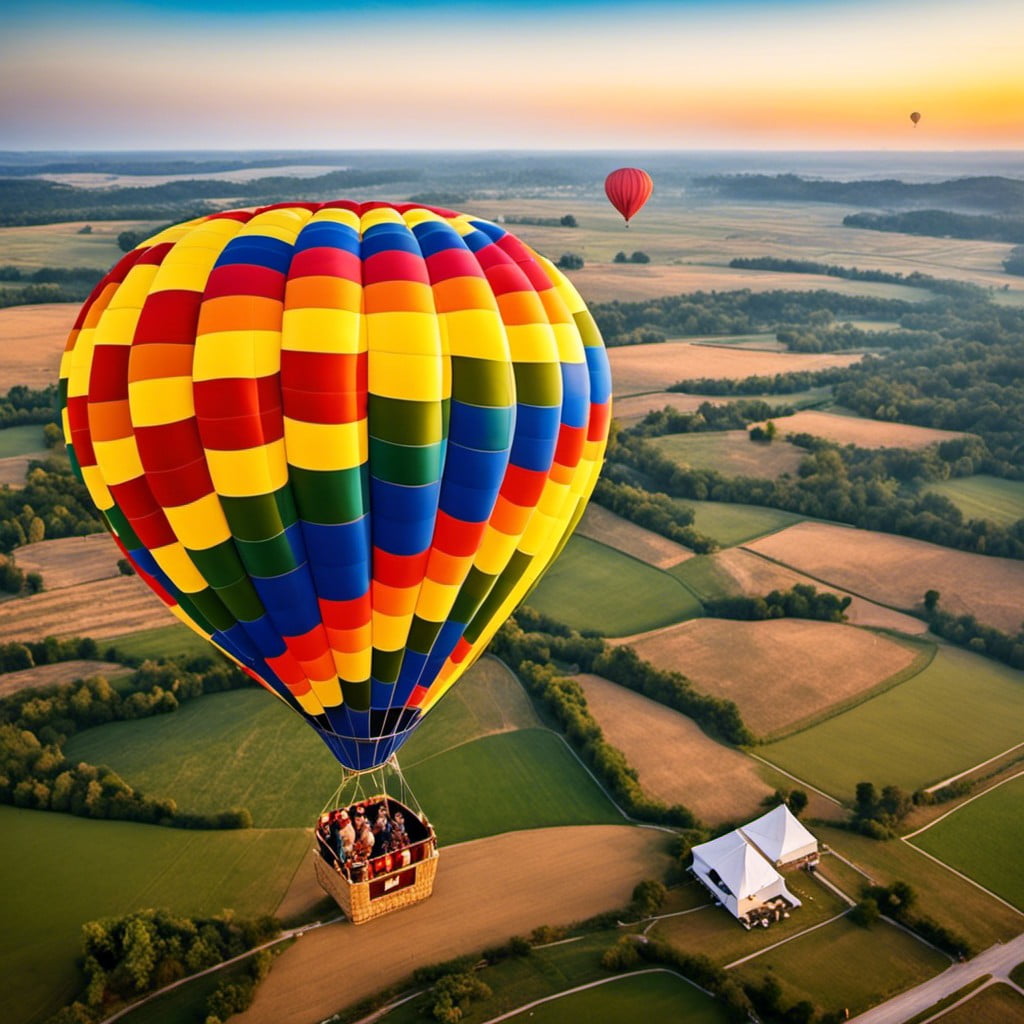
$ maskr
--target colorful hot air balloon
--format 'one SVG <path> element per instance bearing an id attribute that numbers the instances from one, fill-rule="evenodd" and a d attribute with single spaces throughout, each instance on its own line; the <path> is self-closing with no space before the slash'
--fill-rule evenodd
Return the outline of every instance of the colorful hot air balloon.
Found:
<path id="1" fill-rule="evenodd" d="M 625 219 L 627 226 L 629 221 L 645 204 L 653 192 L 653 181 L 647 172 L 638 168 L 620 168 L 610 173 L 605 180 L 605 192 L 610 202 Z"/>
<path id="2" fill-rule="evenodd" d="M 921 118 L 921 114 L 916 111 L 909 114 L 912 124 L 916 127 Z"/>
<path id="3" fill-rule="evenodd" d="M 73 463 L 124 554 L 174 614 L 212 642 L 310 723 L 344 767 L 361 772 L 385 763 L 445 691 L 465 672 L 554 557 L 580 517 L 600 470 L 610 419 L 610 380 L 606 353 L 593 320 L 573 287 L 553 265 L 499 226 L 470 216 L 412 205 L 343 202 L 299 203 L 219 213 L 166 229 L 128 253 L 98 285 L 78 315 L 60 367 L 64 434 Z"/>

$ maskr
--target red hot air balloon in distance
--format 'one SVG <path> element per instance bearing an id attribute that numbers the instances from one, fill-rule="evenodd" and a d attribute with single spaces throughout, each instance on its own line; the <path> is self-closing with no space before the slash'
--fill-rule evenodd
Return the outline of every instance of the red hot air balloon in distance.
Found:
<path id="1" fill-rule="evenodd" d="M 921 118 L 921 114 L 917 111 L 913 111 L 909 116 L 915 128 L 916 127 Z"/>
<path id="2" fill-rule="evenodd" d="M 610 173 L 605 180 L 605 192 L 612 205 L 622 214 L 628 228 L 628 222 L 647 202 L 653 191 L 653 182 L 649 174 L 640 168 L 619 168 Z"/>

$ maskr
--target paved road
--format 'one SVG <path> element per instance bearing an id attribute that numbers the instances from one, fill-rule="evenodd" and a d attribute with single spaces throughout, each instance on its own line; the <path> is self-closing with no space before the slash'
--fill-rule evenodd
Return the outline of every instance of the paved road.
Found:
<path id="1" fill-rule="evenodd" d="M 1008 977 L 1010 971 L 1024 960 L 1024 933 L 1009 942 L 995 945 L 969 961 L 955 964 L 939 975 L 854 1018 L 855 1024 L 901 1024 L 977 978 L 987 974 L 1004 979 Z"/>

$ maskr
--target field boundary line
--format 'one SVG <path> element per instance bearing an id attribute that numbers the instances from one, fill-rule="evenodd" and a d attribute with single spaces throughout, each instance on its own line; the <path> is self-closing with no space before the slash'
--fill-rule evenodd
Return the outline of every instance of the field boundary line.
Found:
<path id="1" fill-rule="evenodd" d="M 841 801 L 806 781 L 792 774 L 766 759 L 750 750 L 747 750 L 748 755 L 754 759 L 779 772 L 788 778 L 811 790 L 846 811 L 845 805 Z"/>
<path id="2" fill-rule="evenodd" d="M 964 880 L 1020 916 L 1024 917 L 1024 911 L 1003 898 L 960 871 L 914 844 L 902 838 L 900 839 L 909 847 Z"/>
<path id="3" fill-rule="evenodd" d="M 1010 782 L 1024 775 L 1024 768 L 1013 775 L 1001 780 L 993 785 L 970 797 L 949 810 L 937 818 L 913 832 L 899 838 L 907 841 L 924 832 L 969 804 L 993 791 L 1006 783 Z"/>
<path id="4" fill-rule="evenodd" d="M 933 792 L 968 775 L 1017 750 L 1024 746 L 1024 742 L 1021 742 L 994 756 L 958 774 L 948 778 L 925 789 L 924 792 L 929 793 Z"/>
<path id="5" fill-rule="evenodd" d="M 785 944 L 807 935 L 836 921 L 846 916 L 849 911 L 849 907 L 830 918 L 785 938 L 771 945 L 725 965 L 722 970 L 728 970 L 741 965 Z"/>

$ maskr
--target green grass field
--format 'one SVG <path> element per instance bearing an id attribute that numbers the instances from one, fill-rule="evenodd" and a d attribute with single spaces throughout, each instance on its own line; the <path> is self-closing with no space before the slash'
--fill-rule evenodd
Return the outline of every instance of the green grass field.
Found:
<path id="1" fill-rule="evenodd" d="M 722 547 L 732 547 L 785 528 L 798 522 L 804 521 L 804 517 L 785 511 L 766 507 L 710 501 L 676 500 L 679 505 L 694 512 L 695 516 L 693 525 L 700 532 L 711 537 Z"/>
<path id="2" fill-rule="evenodd" d="M 663 455 L 679 465 L 688 465 L 696 469 L 714 470 L 726 476 L 743 476 L 774 480 L 784 474 L 795 474 L 806 453 L 783 440 L 768 444 L 758 444 L 749 440 L 745 431 L 716 431 L 703 433 L 671 434 L 650 439 L 650 443 Z"/>
<path id="3" fill-rule="evenodd" d="M 116 221 L 99 221 L 91 225 L 92 231 L 86 234 L 79 233 L 83 225 L 79 222 L 22 227 L 0 228 L 0 248 L 3 254 L 0 264 L 17 266 L 25 272 L 44 267 L 94 267 L 98 270 L 107 270 L 123 255 L 117 244 L 117 236 L 124 230 L 154 230 L 162 222 Z"/>
<path id="4" fill-rule="evenodd" d="M 0 928 L 0 987 L 4 991 L 5 1021 L 13 1024 L 45 1017 L 74 996 L 82 982 L 74 965 L 80 948 L 80 929 L 83 922 L 144 907 L 165 907 L 188 915 L 211 915 L 232 907 L 240 917 L 274 912 L 309 844 L 309 834 L 299 829 L 196 832 L 117 822 L 83 820 L 67 815 L 0 807 L 0 831 L 5 835 L 0 856 L 0 887 L 4 893 L 4 912 Z"/>
<path id="5" fill-rule="evenodd" d="M 1007 480 L 985 475 L 978 475 L 945 481 L 929 486 L 927 490 L 947 497 L 960 509 L 966 519 L 987 519 L 1004 526 L 1010 525 L 1024 517 L 1024 482 Z"/>
<path id="6" fill-rule="evenodd" d="M 209 642 L 182 623 L 176 622 L 168 626 L 145 630 L 113 637 L 102 646 L 114 645 L 123 655 L 145 659 L 155 659 L 180 655 L 194 657 L 215 654 L 216 650 Z"/>
<path id="7" fill-rule="evenodd" d="M 589 538 L 573 536 L 557 560 L 525 601 L 528 605 L 578 630 L 598 630 L 609 636 L 627 636 L 679 622 L 702 614 L 702 607 L 693 594 L 669 574 Z"/>
<path id="8" fill-rule="evenodd" d="M 851 1017 L 882 1001 L 939 973 L 949 965 L 948 959 L 896 927 L 881 922 L 869 929 L 861 928 L 844 918 L 738 967 L 732 973 L 737 981 L 759 982 L 767 975 L 773 975 L 781 984 L 786 1003 L 808 999 L 830 1012 L 849 1008 Z"/>
<path id="9" fill-rule="evenodd" d="M 966 1003 L 938 1018 L 935 1024 L 1011 1024 L 1011 1022 L 1024 1020 L 1024 996 L 1006 984 L 998 983 L 986 987 Z"/>
<path id="10" fill-rule="evenodd" d="M 27 425 L 15 426 L 0 429 L 0 458 L 5 458 L 45 451 L 46 447 L 42 427 L 36 423 Z"/>
<path id="11" fill-rule="evenodd" d="M 858 782 L 868 780 L 879 786 L 895 784 L 912 791 L 963 771 L 1019 743 L 1024 704 L 1024 673 L 956 648 L 940 647 L 930 665 L 915 677 L 831 719 L 758 749 L 760 754 L 774 764 L 842 800 L 851 801 Z"/>
<path id="12" fill-rule="evenodd" d="M 1024 776 L 1005 784 L 964 806 L 912 840 L 913 844 L 954 867 L 1024 911 L 1024 876 L 1020 869 L 1020 852 L 1024 847 L 1024 817 L 1020 813 L 1024 800 Z"/>
<path id="13" fill-rule="evenodd" d="M 209 813 L 231 807 L 248 807 L 258 828 L 308 828 L 338 783 L 340 768 L 311 729 L 267 694 L 255 689 L 206 696 L 187 703 L 173 714 L 99 727 L 75 736 L 66 749 L 70 759 L 110 765 L 132 785 L 148 794 L 175 799 L 182 810 Z M 403 751 L 402 761 L 409 782 L 445 844 L 516 829 L 562 824 L 621 822 L 619 815 L 557 736 L 543 730 L 517 682 L 495 663 L 484 661 L 438 705 Z"/>

